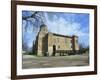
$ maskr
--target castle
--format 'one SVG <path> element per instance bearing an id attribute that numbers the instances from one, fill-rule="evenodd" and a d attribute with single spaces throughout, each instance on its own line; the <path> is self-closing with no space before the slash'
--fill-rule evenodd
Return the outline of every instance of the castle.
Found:
<path id="1" fill-rule="evenodd" d="M 64 51 L 68 50 L 75 51 L 75 50 L 79 50 L 78 40 L 78 36 L 72 35 L 74 36 L 67 36 L 53 33 L 49 32 L 48 31 L 47 26 L 43 24 L 43 25 L 40 26 L 40 32 L 39 30 L 38 34 L 36 38 L 34 50 L 38 57 L 39 56 L 43 56 L 47 54 L 49 55 L 47 56 L 52 56 L 55 51 L 58 50 L 66 50 Z"/>

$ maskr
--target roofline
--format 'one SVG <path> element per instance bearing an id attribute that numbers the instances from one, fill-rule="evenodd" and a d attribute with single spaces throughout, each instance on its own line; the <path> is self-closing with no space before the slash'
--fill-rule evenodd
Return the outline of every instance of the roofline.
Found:
<path id="1" fill-rule="evenodd" d="M 72 36 L 61 35 L 61 34 L 52 33 L 53 35 L 58 36 L 69 38 L 72 38 Z"/>

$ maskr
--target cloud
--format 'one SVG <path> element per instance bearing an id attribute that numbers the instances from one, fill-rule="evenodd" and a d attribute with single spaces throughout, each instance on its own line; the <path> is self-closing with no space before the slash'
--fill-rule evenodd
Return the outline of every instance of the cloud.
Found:
<path id="1" fill-rule="evenodd" d="M 46 25 L 47 25 L 49 33 L 50 32 L 59 34 L 73 36 L 71 35 L 76 35 L 79 37 L 79 41 L 78 39 L 79 43 L 81 43 L 85 45 L 83 46 L 88 46 L 89 44 L 89 16 L 88 14 L 84 14 L 70 13 L 62 13 L 54 12 L 56 13 L 52 12 L 44 12 L 44 17 L 45 21 L 44 19 Z M 28 44 L 27 45 L 30 49 L 33 45 L 33 41 L 35 41 L 37 35 L 38 29 L 39 31 L 39 27 L 36 26 L 31 24 L 29 21 L 27 26 L 28 26 L 27 32 L 26 30 L 25 32 L 25 27 L 27 23 L 25 22 L 27 21 L 23 21 L 23 41 Z M 26 11 L 26 12 L 22 14 L 25 16 L 29 15 L 33 13 L 32 11 Z M 32 21 L 35 23 L 33 19 Z"/>
<path id="2" fill-rule="evenodd" d="M 47 27 L 48 25 L 48 30 L 51 32 L 64 35 L 68 35 L 72 36 L 73 35 L 77 35 L 79 38 L 79 43 L 81 43 L 85 45 L 86 46 L 90 45 L 89 44 L 89 34 L 88 29 L 89 25 L 85 26 L 85 28 L 82 24 L 82 21 L 78 22 L 76 22 L 76 19 L 75 21 L 77 15 L 74 14 L 72 15 L 73 14 L 69 15 L 71 14 L 65 15 L 62 16 L 64 17 L 60 16 L 59 16 L 55 14 L 54 15 L 52 14 L 53 15 L 51 20 L 49 16 L 51 15 L 49 13 L 45 13 L 46 23 Z M 82 13 L 81 17 L 83 15 Z M 85 19 L 84 17 L 83 19 Z"/>

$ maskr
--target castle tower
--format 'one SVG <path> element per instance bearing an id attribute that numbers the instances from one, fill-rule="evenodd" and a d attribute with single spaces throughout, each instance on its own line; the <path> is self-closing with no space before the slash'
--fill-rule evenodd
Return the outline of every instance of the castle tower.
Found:
<path id="1" fill-rule="evenodd" d="M 40 32 L 39 30 L 38 38 L 37 51 L 37 55 L 40 56 L 44 56 L 47 49 L 47 43 L 46 38 L 45 38 L 48 32 L 47 26 L 44 24 L 43 23 L 40 27 Z"/>
<path id="2" fill-rule="evenodd" d="M 72 38 L 73 50 L 79 50 L 78 40 L 78 36 L 74 35 L 73 34 Z"/>

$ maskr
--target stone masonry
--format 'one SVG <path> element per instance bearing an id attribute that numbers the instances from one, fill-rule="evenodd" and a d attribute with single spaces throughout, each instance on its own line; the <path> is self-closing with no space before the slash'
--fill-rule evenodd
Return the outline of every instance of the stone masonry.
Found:
<path id="1" fill-rule="evenodd" d="M 72 35 L 74 36 L 67 36 L 59 34 L 55 34 L 55 33 L 48 32 L 47 26 L 43 24 L 43 25 L 40 26 L 40 32 L 39 30 L 38 34 L 36 38 L 35 45 L 35 49 L 34 50 L 38 57 L 39 56 L 45 56 L 43 55 L 48 54 L 48 56 L 52 56 L 54 48 L 57 50 L 79 50 L 78 40 L 78 36 Z"/>

